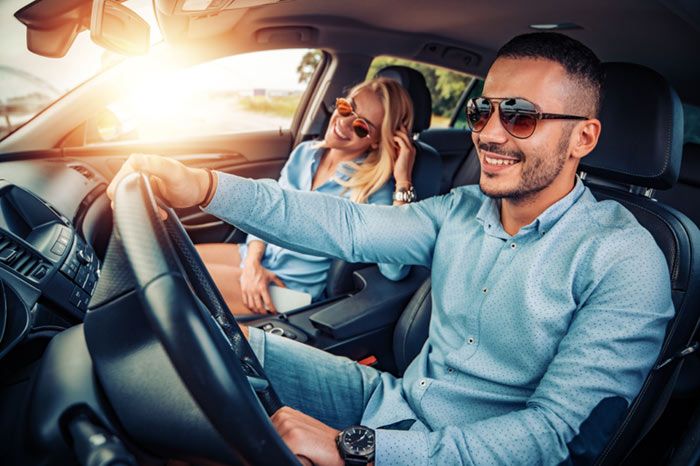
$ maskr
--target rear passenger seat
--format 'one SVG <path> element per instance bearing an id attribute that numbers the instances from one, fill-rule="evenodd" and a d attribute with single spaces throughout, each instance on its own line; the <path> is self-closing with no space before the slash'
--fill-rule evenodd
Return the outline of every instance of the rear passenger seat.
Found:
<path id="1" fill-rule="evenodd" d="M 440 195 L 448 192 L 454 187 L 466 184 L 478 183 L 480 171 L 478 160 L 474 151 L 470 133 L 468 130 L 456 128 L 431 128 L 421 132 L 418 139 L 422 142 L 431 146 L 439 153 L 442 160 L 442 172 L 440 190 Z"/>

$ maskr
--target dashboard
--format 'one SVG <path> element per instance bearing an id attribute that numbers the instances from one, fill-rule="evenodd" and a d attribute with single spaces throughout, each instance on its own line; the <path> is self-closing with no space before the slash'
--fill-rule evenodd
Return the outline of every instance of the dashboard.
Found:
<path id="1" fill-rule="evenodd" d="M 111 230 L 111 211 L 105 193 L 107 182 L 97 171 L 80 161 L 63 159 L 4 162 L 0 166 L 0 359 L 29 334 L 38 331 L 60 331 L 82 321 L 100 276 L 101 262 Z"/>

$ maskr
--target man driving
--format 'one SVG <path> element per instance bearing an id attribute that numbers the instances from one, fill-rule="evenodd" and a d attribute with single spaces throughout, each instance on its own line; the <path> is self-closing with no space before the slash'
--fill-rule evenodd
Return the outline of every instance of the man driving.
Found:
<path id="1" fill-rule="evenodd" d="M 137 169 L 155 177 L 164 196 L 175 208 L 201 205 L 203 209 L 265 240 L 293 250 L 356 262 L 415 264 L 432 268 L 432 314 L 427 342 L 400 378 L 251 327 L 248 339 L 285 406 L 271 420 L 288 446 L 302 461 L 320 465 L 363 464 L 558 464 L 565 462 L 593 462 L 617 428 L 659 354 L 668 320 L 674 315 L 667 263 L 652 237 L 622 205 L 612 201 L 598 202 L 575 174 L 580 160 L 595 148 L 600 133 L 601 65 L 594 53 L 579 42 L 558 33 L 535 33 L 517 36 L 501 48 L 486 77 L 482 96 L 468 101 L 467 118 L 481 166 L 480 185 L 459 187 L 447 194 L 398 207 L 354 204 L 331 196 L 283 190 L 273 180 L 258 181 L 186 167 L 169 158 L 140 155 L 131 156 L 108 188 L 111 197 L 120 178 Z"/>

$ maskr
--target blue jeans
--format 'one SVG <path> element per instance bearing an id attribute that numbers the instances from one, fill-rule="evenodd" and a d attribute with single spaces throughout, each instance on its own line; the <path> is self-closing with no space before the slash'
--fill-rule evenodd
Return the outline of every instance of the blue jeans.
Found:
<path id="1" fill-rule="evenodd" d="M 250 344 L 282 402 L 286 405 L 315 418 L 336 429 L 343 429 L 348 426 L 360 424 L 363 413 L 372 393 L 380 383 L 382 375 L 389 376 L 372 368 L 361 365 L 347 358 L 335 356 L 317 349 L 286 338 L 267 334 L 256 328 L 250 328 Z"/>

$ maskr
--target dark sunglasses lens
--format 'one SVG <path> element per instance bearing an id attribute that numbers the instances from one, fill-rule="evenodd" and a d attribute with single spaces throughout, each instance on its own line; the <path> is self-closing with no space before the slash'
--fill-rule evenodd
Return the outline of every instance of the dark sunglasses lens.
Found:
<path id="1" fill-rule="evenodd" d="M 534 104 L 524 99 L 515 98 L 501 101 L 499 108 L 500 119 L 505 129 L 513 136 L 517 138 L 526 138 L 531 136 L 534 132 L 536 127 L 538 111 Z"/>
<path id="2" fill-rule="evenodd" d="M 486 125 L 491 115 L 491 104 L 487 99 L 481 98 L 476 98 L 469 101 L 467 107 L 467 123 L 471 130 L 475 132 L 481 131 Z"/>
<path id="3" fill-rule="evenodd" d="M 350 115 L 353 111 L 351 103 L 347 100 L 343 98 L 336 98 L 336 109 L 341 116 L 345 117 Z"/>
<path id="4" fill-rule="evenodd" d="M 367 137 L 369 134 L 369 127 L 366 122 L 360 119 L 355 119 L 352 124 L 352 127 L 358 137 L 363 138 Z"/>

